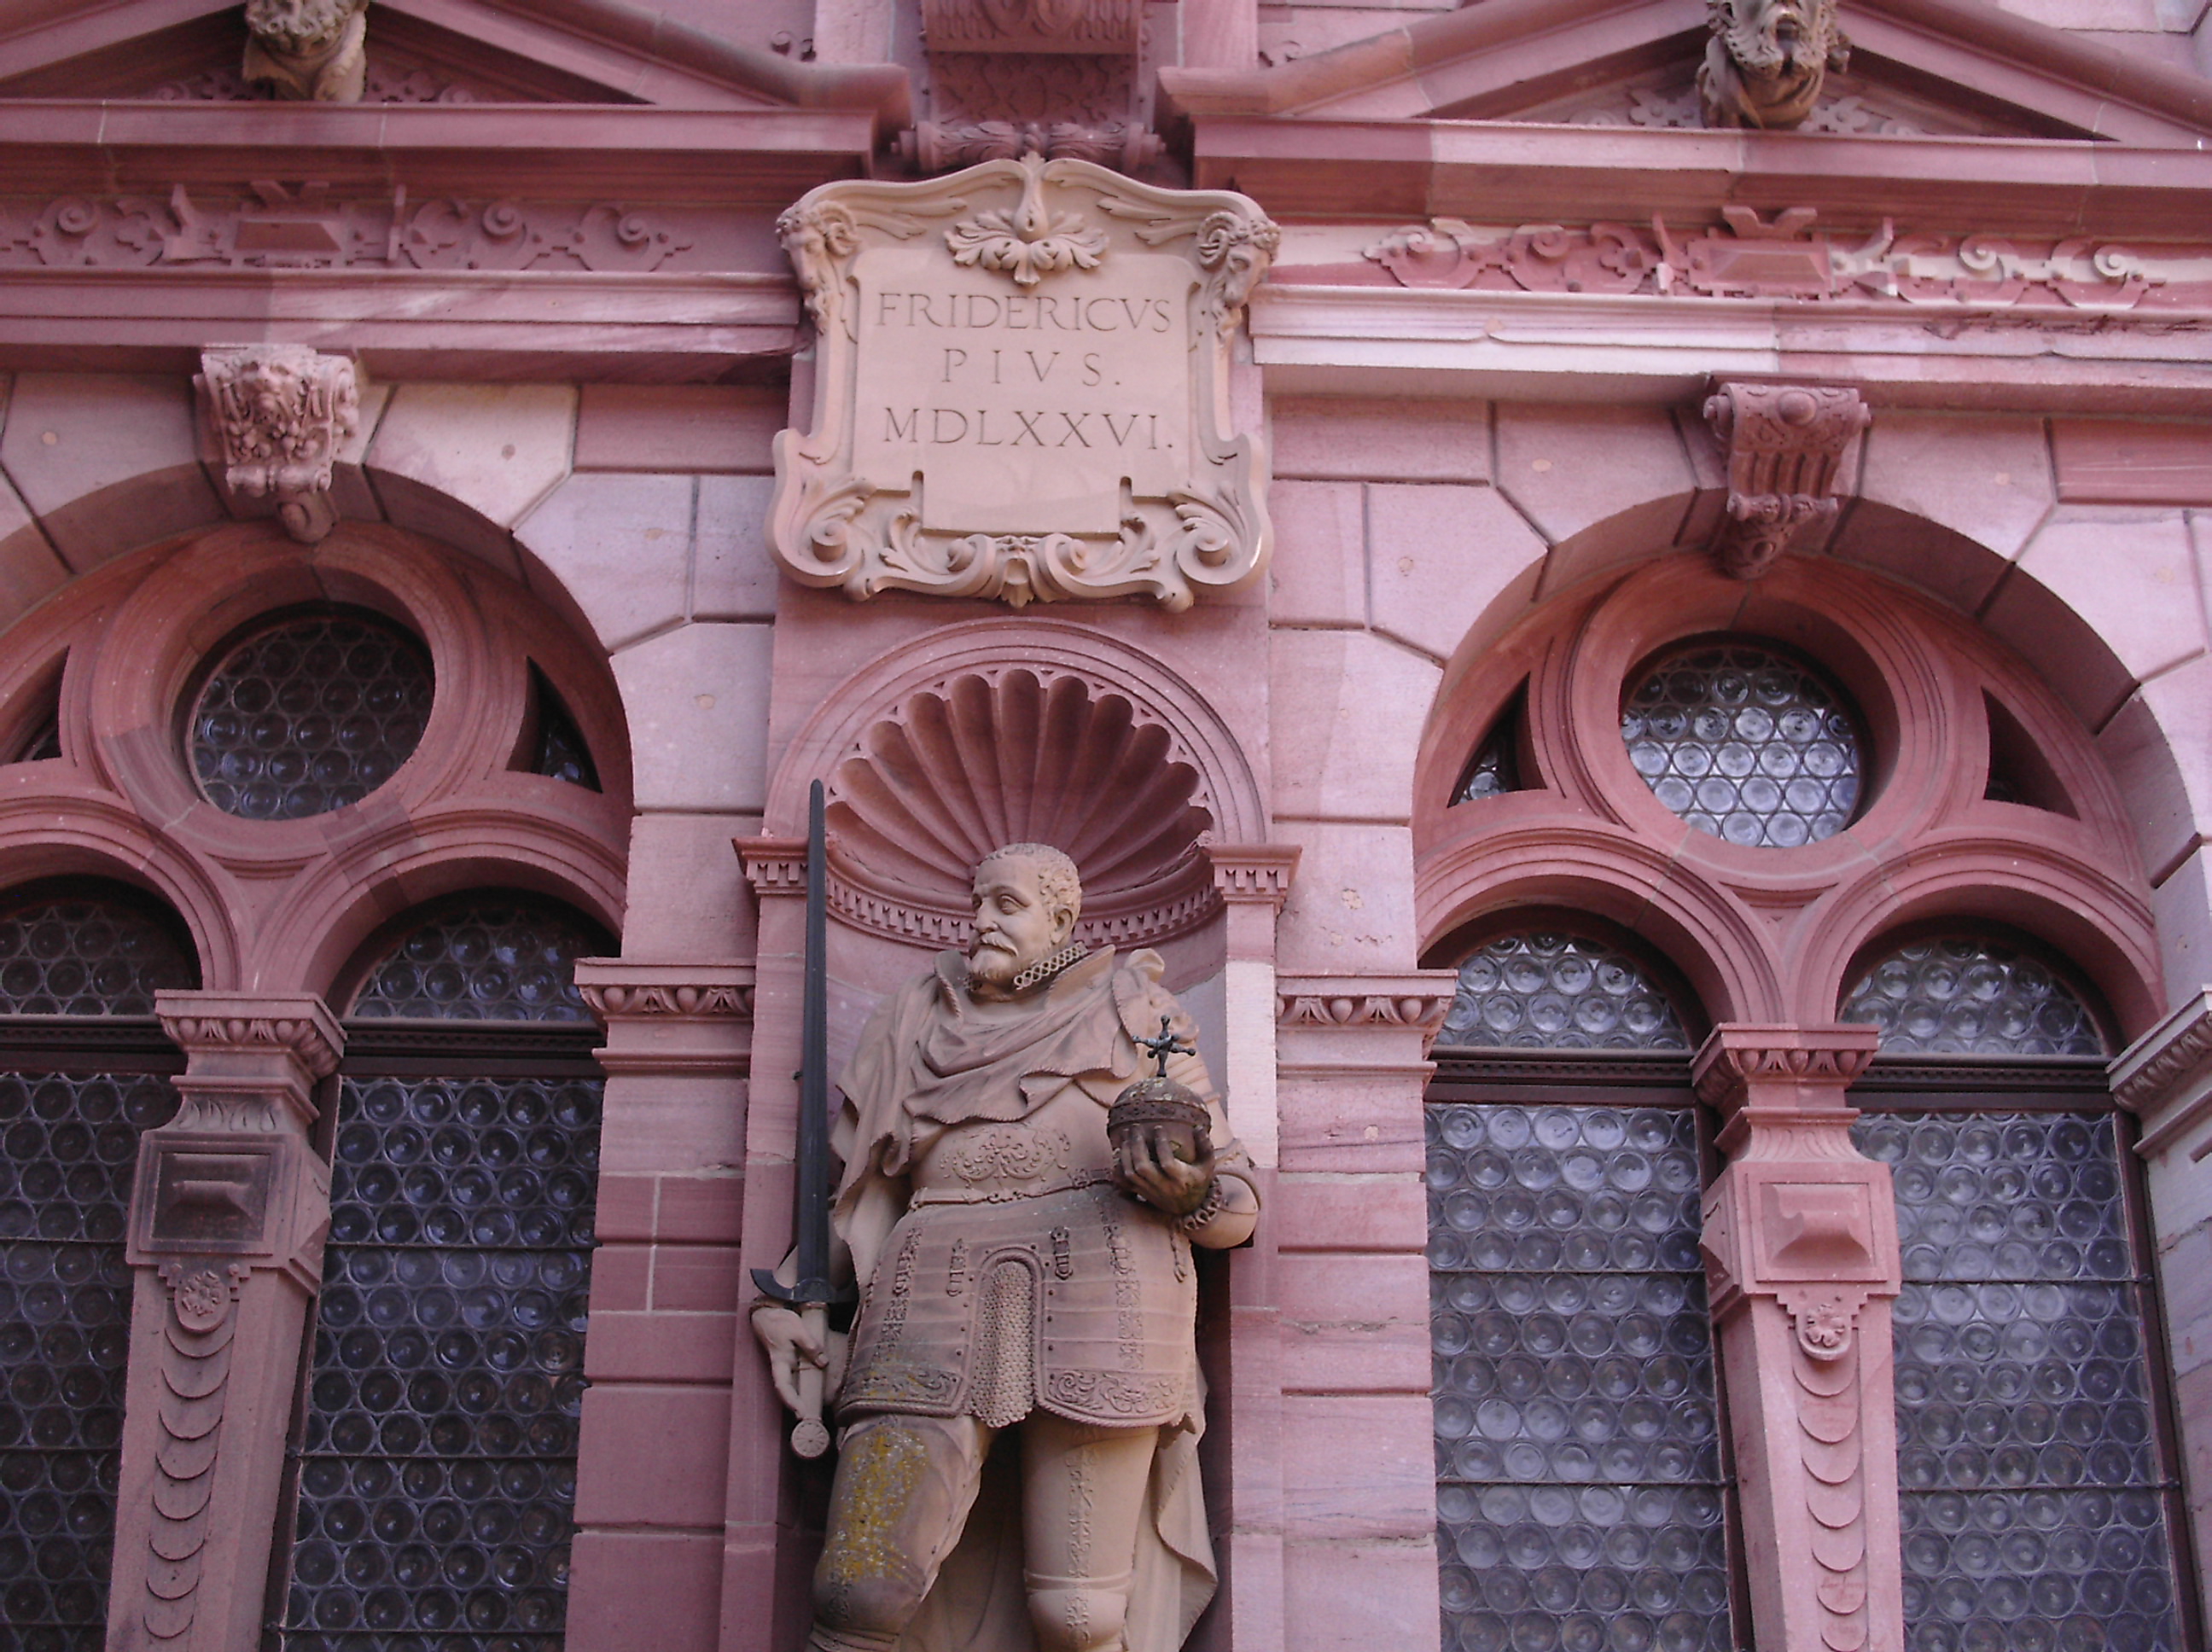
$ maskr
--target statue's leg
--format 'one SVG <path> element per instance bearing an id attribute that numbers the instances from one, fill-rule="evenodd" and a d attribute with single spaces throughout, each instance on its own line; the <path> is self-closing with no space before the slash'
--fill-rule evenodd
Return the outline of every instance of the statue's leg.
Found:
<path id="1" fill-rule="evenodd" d="M 817 1652 L 884 1652 L 893 1646 L 919 1609 L 957 1540 L 975 1500 L 994 1432 L 970 1418 L 940 1418 L 881 1414 L 863 1419 L 844 1432 L 833 1485 L 825 1546 L 814 1576 L 815 1627 L 808 1645 Z"/>
<path id="2" fill-rule="evenodd" d="M 1120 1652 L 1137 1539 L 1159 1433 L 1158 1428 L 1115 1428 L 1074 1423 L 1039 1411 L 1022 1424 L 1025 1587 L 1040 1652 Z"/>

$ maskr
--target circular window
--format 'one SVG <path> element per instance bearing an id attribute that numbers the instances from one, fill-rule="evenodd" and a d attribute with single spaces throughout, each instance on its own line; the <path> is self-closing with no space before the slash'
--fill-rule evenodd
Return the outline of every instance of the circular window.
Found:
<path id="1" fill-rule="evenodd" d="M 215 669 L 193 710 L 187 739 L 194 776 L 207 799 L 229 814 L 255 820 L 295 819 L 326 813 L 360 801 L 391 777 L 417 746 L 430 711 L 434 684 L 430 659 L 418 641 L 380 619 L 349 613 L 291 618 L 255 633 L 236 646 Z"/>
<path id="2" fill-rule="evenodd" d="M 1859 799 L 1863 758 L 1856 724 L 1839 692 L 1804 664 L 1758 644 L 1703 642 L 1659 659 L 1633 689 L 1622 712 L 1622 737 L 1633 765 L 1663 805 L 1699 830 L 1741 846 L 1793 847 L 1835 835 L 1850 822 Z"/>

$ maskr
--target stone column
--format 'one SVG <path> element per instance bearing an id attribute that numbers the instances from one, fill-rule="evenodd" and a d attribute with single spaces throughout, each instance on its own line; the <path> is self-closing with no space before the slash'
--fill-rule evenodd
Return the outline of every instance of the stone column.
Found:
<path id="1" fill-rule="evenodd" d="M 319 1109 L 314 1088 L 336 1070 L 343 1036 L 320 999 L 163 991 L 156 1005 L 167 1033 L 188 1055 L 178 1118 L 142 1139 L 126 1252 L 136 1275 L 107 1644 L 112 1652 L 252 1652 L 258 1647 L 286 1442 L 308 1310 L 319 1285 L 329 1215 L 328 1169 L 308 1138 Z"/>
<path id="2" fill-rule="evenodd" d="M 1237 1620 L 1237 1649 L 1370 1644 L 1408 1652 L 1437 1646 L 1438 1603 L 1423 1093 L 1434 1068 L 1427 1056 L 1457 986 L 1454 970 L 1281 975 L 1276 983 L 1281 1162 L 1266 1222 L 1266 1303 L 1279 1324 L 1273 1398 L 1280 1447 L 1251 1491 L 1237 1484 L 1231 1542 L 1252 1547 L 1270 1498 L 1283 1578 L 1273 1622 Z M 1240 1379 L 1237 1405 L 1250 1405 Z"/>
<path id="3" fill-rule="evenodd" d="M 754 995 L 752 966 L 738 962 L 579 961 L 576 982 L 605 1029 L 602 1147 L 585 1373 L 589 1379 L 580 1439 L 577 1521 L 568 1621 L 569 1646 L 602 1649 L 650 1643 L 660 1652 L 709 1652 L 720 1641 L 732 1357 L 751 1355 L 739 1314 L 745 1294 L 738 1251 L 745 1185 L 740 1169 Z"/>
<path id="4" fill-rule="evenodd" d="M 2212 1577 L 2212 1176 L 2203 1162 L 2212 1156 L 2212 988 L 2201 988 L 2112 1063 L 2115 1100 L 2139 1116 L 2142 1134 L 2136 1151 L 2146 1161 L 2151 1220 L 2175 1401 L 2180 1430 L 2179 1452 L 2199 1572 Z M 2186 1534 L 2175 1533 L 2177 1550 L 2187 1541 Z"/>
<path id="5" fill-rule="evenodd" d="M 737 847 L 758 905 L 753 1056 L 741 1151 L 746 1179 L 741 1254 L 765 1266 L 783 1256 L 792 1242 L 804 968 L 806 846 L 805 839 L 763 836 L 737 840 Z M 737 1330 L 746 1344 L 732 1364 L 724 1556 L 722 1648 L 725 1652 L 751 1652 L 798 1645 L 811 1619 L 811 1552 L 800 1532 L 796 1461 L 785 1446 L 788 1421 L 743 1322 Z M 744 1308 L 752 1293 L 746 1278 L 737 1307 Z"/>
<path id="6" fill-rule="evenodd" d="M 1844 1093 L 1874 1058 L 1878 1030 L 1859 1024 L 1800 1028 L 1724 1023 L 1706 1040 L 1693 1066 L 1699 1096 L 1724 1118 L 1718 1145 L 1730 1162 L 1705 1196 L 1703 1237 L 1738 1479 L 1755 1642 L 1763 1652 L 1902 1652 L 1902 1598 L 1889 1303 L 1900 1289 L 1900 1264 L 1890 1171 L 1858 1154 L 1848 1133 L 1856 1114 Z"/>

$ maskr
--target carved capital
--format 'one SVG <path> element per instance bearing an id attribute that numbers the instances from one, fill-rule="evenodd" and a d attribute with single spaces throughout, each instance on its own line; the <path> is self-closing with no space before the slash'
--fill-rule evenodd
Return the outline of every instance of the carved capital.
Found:
<path id="1" fill-rule="evenodd" d="M 2114 1099 L 2140 1116 L 2142 1133 L 2136 1151 L 2148 1158 L 2201 1137 L 2207 1121 L 2212 1121 L 2212 987 L 2187 999 L 2111 1063 Z M 2194 1144 L 2189 1148 L 2192 1157 L 2203 1157 Z"/>
<path id="2" fill-rule="evenodd" d="M 1728 452 L 1727 517 L 1714 545 L 1723 566 L 1732 576 L 1747 580 L 1760 578 L 1806 525 L 1833 517 L 1838 507 L 1835 495 L 1844 453 L 1870 422 L 1871 414 L 1855 389 L 1829 386 L 1724 384 L 1705 403 L 1704 414 Z"/>
<path id="3" fill-rule="evenodd" d="M 203 352 L 199 384 L 211 428 L 219 440 L 228 489 L 248 498 L 272 498 L 287 533 L 304 544 L 318 544 L 335 526 L 338 514 L 331 496 L 333 463 L 339 450 L 357 429 L 359 399 L 354 364 L 345 357 L 323 355 L 305 345 L 276 343 L 213 347 Z"/>
<path id="4" fill-rule="evenodd" d="M 157 1011 L 167 1035 L 196 1062 L 204 1055 L 286 1055 L 312 1079 L 321 1079 L 335 1071 L 344 1045 L 344 1033 L 321 999 L 313 996 L 260 997 L 201 991 L 163 991 L 157 995 Z"/>
<path id="5" fill-rule="evenodd" d="M 1243 195 L 1164 189 L 1138 183 L 1085 161 L 1026 154 L 920 184 L 838 181 L 812 190 L 778 221 L 816 326 L 819 356 L 812 428 L 779 435 L 769 537 L 776 561 L 793 580 L 865 599 L 890 589 L 1008 603 L 1145 598 L 1174 611 L 1188 609 L 1202 592 L 1240 589 L 1264 570 L 1271 541 L 1262 449 L 1255 436 L 1223 427 L 1229 340 L 1279 242 L 1279 230 Z"/>
<path id="6" fill-rule="evenodd" d="M 1727 1114 L 1747 1108 L 1811 1107 L 1824 1121 L 1840 1117 L 1846 1125 L 1854 1115 L 1842 1107 L 1841 1091 L 1863 1074 L 1877 1051 L 1880 1029 L 1869 1023 L 1840 1023 L 1812 1027 L 1726 1023 L 1715 1027 L 1693 1059 L 1692 1076 L 1700 1100 Z"/>
<path id="7" fill-rule="evenodd" d="M 1214 844 L 1206 849 L 1214 888 L 1226 902 L 1264 904 L 1279 912 L 1288 897 L 1302 853 L 1301 846 L 1291 844 Z"/>
<path id="8" fill-rule="evenodd" d="M 355 103 L 362 100 L 367 69 L 365 49 L 368 0 L 246 0 L 245 12 L 249 37 L 240 72 L 248 82 L 269 87 L 280 100 Z"/>
<path id="9" fill-rule="evenodd" d="M 1335 976 L 1281 975 L 1277 981 L 1278 1025 L 1291 1029 L 1409 1029 L 1419 1033 L 1424 1054 L 1437 1038 L 1458 987 L 1455 971 L 1413 971 L 1403 975 Z"/>
<path id="10" fill-rule="evenodd" d="M 575 969 L 576 983 L 586 1002 L 602 1022 L 690 1020 L 751 1020 L 754 1010 L 754 969 L 750 964 L 635 963 L 614 959 L 580 960 Z"/>

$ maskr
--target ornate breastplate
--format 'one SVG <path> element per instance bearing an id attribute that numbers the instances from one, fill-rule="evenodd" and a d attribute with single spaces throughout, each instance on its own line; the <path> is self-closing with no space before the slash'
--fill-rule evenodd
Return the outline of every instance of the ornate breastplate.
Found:
<path id="1" fill-rule="evenodd" d="M 932 1146 L 919 1170 L 914 1204 L 999 1202 L 1088 1186 L 1108 1179 L 1103 1163 L 1085 1162 L 1097 1156 L 1079 1152 L 1068 1131 L 1054 1125 L 1024 1122 L 969 1126 L 949 1131 Z"/>

